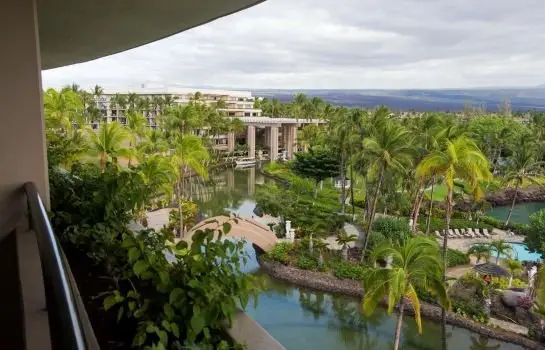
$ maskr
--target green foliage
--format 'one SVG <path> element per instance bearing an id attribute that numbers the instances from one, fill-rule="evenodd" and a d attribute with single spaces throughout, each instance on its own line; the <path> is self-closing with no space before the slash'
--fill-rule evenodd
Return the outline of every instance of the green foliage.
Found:
<path id="1" fill-rule="evenodd" d="M 214 240 L 214 230 L 197 231 L 190 246 L 183 240 L 174 247 L 167 245 L 164 237 L 151 231 L 143 232 L 136 236 L 131 234 L 124 235 L 122 245 L 129 259 L 130 269 L 125 272 L 132 281 L 134 287 L 119 291 L 115 290 L 113 294 L 118 306 L 117 313 L 138 323 L 137 332 L 133 340 L 133 346 L 161 344 L 166 348 L 185 346 L 214 341 L 212 334 L 216 334 L 223 329 L 224 320 L 230 321 L 238 305 L 245 309 L 249 295 L 256 292 L 255 284 L 252 276 L 241 272 L 242 261 L 247 258 L 242 241 L 221 240 L 221 236 L 228 233 L 230 229 L 229 224 L 217 229 L 220 239 Z M 177 259 L 173 262 L 169 262 L 163 253 L 166 249 Z M 112 299 L 105 298 L 105 305 L 112 306 Z M 224 293 L 217 293 L 215 288 L 220 288 Z"/>
<path id="2" fill-rule="evenodd" d="M 363 280 L 365 271 L 365 267 L 362 265 L 350 262 L 342 261 L 333 265 L 333 271 L 335 276 L 339 278 L 355 280 L 359 281 Z"/>
<path id="3" fill-rule="evenodd" d="M 489 322 L 489 318 L 484 312 L 482 307 L 478 307 L 473 303 L 469 303 L 464 301 L 456 300 L 458 301 L 453 301 L 452 306 L 453 311 L 462 316 L 468 318 L 472 319 L 474 321 L 486 324 Z"/>
<path id="4" fill-rule="evenodd" d="M 196 223 L 197 212 L 198 210 L 196 203 L 189 201 L 182 200 L 183 205 L 182 208 L 182 212 L 184 225 L 188 227 L 193 227 Z M 173 232 L 178 229 L 179 225 L 179 214 L 178 210 L 171 210 L 169 213 L 169 222 L 167 227 L 170 232 Z"/>
<path id="5" fill-rule="evenodd" d="M 378 233 L 382 234 L 384 238 L 393 242 L 401 242 L 407 239 L 411 234 L 408 222 L 405 218 L 398 218 L 382 217 L 376 219 L 373 228 L 374 233 L 371 237 Z"/>
<path id="6" fill-rule="evenodd" d="M 468 256 L 464 253 L 460 251 L 453 249 L 449 248 L 447 254 L 448 261 L 447 265 L 448 267 L 452 267 L 460 265 L 465 265 L 469 264 L 470 260 Z"/>
<path id="7" fill-rule="evenodd" d="M 390 259 L 391 263 L 390 268 L 369 268 L 365 270 L 363 283 L 365 290 L 365 295 L 362 306 L 365 315 L 370 315 L 384 297 L 388 297 L 388 312 L 391 314 L 398 303 L 410 302 L 415 312 L 415 318 L 419 333 L 423 332 L 420 314 L 420 302 L 415 288 L 425 288 L 433 292 L 436 296 L 439 304 L 446 308 L 450 308 L 450 304 L 445 287 L 441 281 L 442 271 L 440 260 L 439 247 L 434 240 L 421 236 L 409 238 L 400 245 L 383 244 L 374 249 L 370 257 L 373 263 Z"/>
<path id="8" fill-rule="evenodd" d="M 325 179 L 337 176 L 339 173 L 338 159 L 334 154 L 328 151 L 319 149 L 312 149 L 307 153 L 295 153 L 295 160 L 292 165 L 292 170 L 298 175 L 304 178 L 313 179 L 317 186 L 317 183 Z"/>
<path id="9" fill-rule="evenodd" d="M 257 204 L 265 213 L 291 221 L 293 227 L 297 227 L 302 231 L 309 230 L 313 227 L 317 226 L 321 227 L 324 235 L 328 233 L 336 232 L 342 227 L 346 217 L 338 214 L 337 212 L 339 205 L 338 201 L 328 196 L 320 196 L 319 200 L 315 200 L 309 192 L 298 192 L 293 186 L 289 187 L 270 185 L 260 186 L 256 194 L 256 200 Z"/>
<path id="10" fill-rule="evenodd" d="M 526 235 L 525 243 L 527 244 L 529 251 L 539 253 L 545 256 L 545 211 L 543 209 L 531 215 L 530 216 L 530 223 Z"/>
<path id="11" fill-rule="evenodd" d="M 528 224 L 524 224 L 512 222 L 510 222 L 506 225 L 504 221 L 496 219 L 492 217 L 487 216 L 483 216 L 481 219 L 483 223 L 491 226 L 497 228 L 504 230 L 510 230 L 520 235 L 526 235 L 529 229 L 530 228 Z"/>
<path id="12" fill-rule="evenodd" d="M 287 266 L 290 262 L 290 255 L 294 249 L 294 245 L 290 243 L 286 242 L 281 242 L 283 243 L 278 243 L 267 253 L 267 257 L 272 260 L 279 262 Z"/>
<path id="13" fill-rule="evenodd" d="M 305 270 L 315 270 L 319 267 L 318 266 L 317 260 L 313 257 L 308 255 L 303 254 L 298 257 L 297 262 L 296 264 L 297 268 Z"/>
<path id="14" fill-rule="evenodd" d="M 166 241 L 166 236 L 150 229 L 134 233 L 126 228 L 143 203 L 148 203 L 154 195 L 135 169 L 120 170 L 116 167 L 106 166 L 103 173 L 97 165 L 83 165 L 75 164 L 72 174 L 54 168 L 50 173 L 52 218 L 53 229 L 59 234 L 64 249 L 71 263 L 90 270 L 91 276 L 85 276 L 86 280 L 95 278 L 110 291 L 103 300 L 104 314 L 99 317 L 103 320 L 115 319 L 119 325 L 107 324 L 113 329 L 113 334 L 128 334 L 133 347 L 176 348 L 199 346 L 214 348 L 222 343 L 224 322 L 229 322 L 236 311 L 237 306 L 245 307 L 251 295 L 255 294 L 256 289 L 253 277 L 241 271 L 242 263 L 248 259 L 243 249 L 244 242 L 227 240 L 213 240 L 214 231 L 196 232 L 190 245 L 183 241 L 174 246 Z M 225 224 L 217 229 L 220 238 L 230 230 L 230 224 Z M 168 261 L 164 252 L 168 252 L 175 259 Z M 126 333 L 126 329 L 135 329 L 134 334 Z"/>

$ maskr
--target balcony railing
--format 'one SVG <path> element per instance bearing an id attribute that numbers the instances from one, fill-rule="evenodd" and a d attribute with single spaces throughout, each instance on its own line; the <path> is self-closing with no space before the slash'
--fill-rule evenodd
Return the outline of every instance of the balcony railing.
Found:
<path id="1" fill-rule="evenodd" d="M 35 236 L 41 262 L 51 344 L 51 349 L 99 349 L 97 342 L 68 264 L 51 226 L 43 203 L 34 184 L 26 183 L 24 187 L 27 199 L 29 223 L 29 227 Z"/>

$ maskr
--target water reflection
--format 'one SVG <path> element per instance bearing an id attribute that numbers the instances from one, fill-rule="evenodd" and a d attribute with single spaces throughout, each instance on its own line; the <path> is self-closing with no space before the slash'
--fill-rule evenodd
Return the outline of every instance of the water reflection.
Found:
<path id="1" fill-rule="evenodd" d="M 260 296 L 258 306 L 250 309 L 247 312 L 288 349 L 312 350 L 329 349 L 371 350 L 392 349 L 396 321 L 395 315 L 389 316 L 385 310 L 379 309 L 369 318 L 365 318 L 361 312 L 360 301 L 354 298 L 332 295 L 297 287 L 271 279 L 265 275 L 257 272 L 266 289 Z M 410 350 L 423 349 L 439 349 L 441 344 L 440 326 L 435 321 L 423 320 L 424 335 L 418 336 L 416 322 L 410 317 L 406 317 L 403 324 L 401 348 Z M 476 335 L 465 329 L 448 326 L 447 336 L 450 350 L 503 349 L 522 349 L 521 347 L 492 340 Z"/>
<path id="2" fill-rule="evenodd" d="M 227 212 L 237 212 L 243 216 L 252 217 L 255 206 L 253 199 L 257 186 L 273 180 L 267 179 L 258 171 L 253 167 L 239 169 L 229 168 L 214 171 L 210 174 L 208 182 L 201 179 L 187 179 L 192 183 L 185 187 L 190 189 L 187 196 L 197 203 L 201 212 L 207 216 L 213 216 L 225 214 Z"/>

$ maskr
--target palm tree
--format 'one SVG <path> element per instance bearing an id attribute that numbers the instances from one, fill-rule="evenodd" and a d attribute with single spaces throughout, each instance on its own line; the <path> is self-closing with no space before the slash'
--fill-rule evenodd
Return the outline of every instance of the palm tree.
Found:
<path id="1" fill-rule="evenodd" d="M 209 155 L 202 141 L 202 139 L 194 135 L 178 135 L 175 142 L 176 152 L 172 159 L 175 166 L 178 180 L 176 188 L 179 215 L 180 219 L 178 236 L 183 237 L 184 229 L 183 218 L 182 214 L 183 210 L 183 205 L 182 198 L 184 195 L 184 180 L 189 171 L 190 171 L 197 175 L 205 178 L 208 176 L 207 169 L 204 162 L 209 159 Z"/>
<path id="2" fill-rule="evenodd" d="M 444 144 L 442 148 L 434 151 L 425 157 L 418 165 L 416 171 L 417 178 L 425 179 L 434 176 L 441 176 L 447 188 L 447 203 L 445 233 L 443 236 L 442 257 L 443 261 L 443 281 L 446 285 L 447 256 L 448 240 L 447 232 L 450 227 L 450 221 L 452 213 L 453 203 L 454 180 L 458 178 L 464 180 L 468 184 L 472 191 L 476 190 L 480 183 L 491 178 L 489 167 L 489 163 L 487 159 L 477 146 L 474 141 L 464 136 L 460 136 L 452 141 L 447 138 L 443 139 Z M 442 308 L 442 319 L 443 347 L 446 347 L 446 310 Z"/>
<path id="3" fill-rule="evenodd" d="M 95 85 L 93 89 L 92 94 L 97 98 L 103 95 L 104 91 L 104 89 L 98 85 Z"/>
<path id="4" fill-rule="evenodd" d="M 164 138 L 164 133 L 158 130 L 151 130 L 146 136 L 143 141 L 138 146 L 142 153 L 150 155 L 155 154 L 162 154 L 168 151 L 169 147 L 168 142 Z"/>
<path id="5" fill-rule="evenodd" d="M 441 280 L 443 271 L 440 262 L 439 248 L 435 240 L 422 236 L 408 238 L 402 245 L 392 246 L 390 242 L 380 245 L 371 253 L 371 262 L 383 261 L 390 256 L 392 262 L 390 268 L 370 268 L 365 271 L 363 283 L 365 290 L 365 296 L 363 300 L 363 309 L 366 316 L 370 316 L 384 297 L 388 295 L 388 311 L 390 315 L 397 304 L 398 313 L 394 345 L 394 350 L 398 350 L 400 339 L 400 333 L 404 312 L 405 304 L 409 302 L 414 310 L 419 333 L 423 332 L 420 313 L 420 303 L 416 290 L 422 288 L 432 291 L 436 296 L 439 303 L 445 309 L 449 308 L 450 304 L 445 287 Z"/>
<path id="6" fill-rule="evenodd" d="M 130 150 L 124 147 L 123 144 L 129 137 L 127 130 L 120 124 L 116 122 L 102 124 L 98 132 L 90 129 L 88 133 L 90 142 L 90 155 L 98 155 L 100 158 L 100 165 L 103 171 L 106 167 L 108 161 L 110 160 L 114 163 L 117 163 L 118 158 L 130 155 Z"/>
<path id="7" fill-rule="evenodd" d="M 173 106 L 175 102 L 176 99 L 177 98 L 171 95 L 164 95 L 163 97 L 163 101 L 164 107 L 168 108 Z"/>
<path id="8" fill-rule="evenodd" d="M 387 170 L 402 171 L 409 168 L 412 162 L 412 157 L 411 138 L 407 129 L 400 125 L 390 120 L 386 120 L 377 125 L 371 136 L 364 139 L 363 144 L 364 154 L 371 162 L 371 169 L 377 174 L 376 178 L 375 191 L 370 213 L 368 219 L 367 228 L 362 251 L 362 262 L 364 258 L 369 240 L 372 233 L 372 227 L 382 184 Z"/>
<path id="9" fill-rule="evenodd" d="M 540 161 L 536 161 L 537 155 L 535 144 L 526 141 L 526 134 L 521 140 L 520 144 L 510 160 L 510 169 L 506 176 L 506 180 L 511 184 L 515 183 L 515 191 L 513 197 L 512 202 L 505 224 L 507 226 L 512 216 L 512 212 L 516 203 L 519 188 L 526 180 L 537 184 L 536 179 L 544 173 L 543 168 L 544 162 Z"/>
<path id="10" fill-rule="evenodd" d="M 513 249 L 511 245 L 504 240 L 494 240 L 489 244 L 491 249 L 496 252 L 496 264 L 499 264 L 499 261 L 500 255 L 509 256 L 513 253 Z"/>
<path id="11" fill-rule="evenodd" d="M 324 259 L 323 254 L 327 249 L 327 248 L 330 244 L 321 239 L 317 239 L 315 240 L 314 241 L 314 247 L 318 252 L 318 265 L 320 268 L 323 267 Z"/>
<path id="12" fill-rule="evenodd" d="M 352 234 L 348 235 L 345 231 L 341 229 L 336 239 L 336 242 L 341 245 L 342 249 L 342 254 L 343 260 L 348 260 L 348 253 L 349 243 L 357 241 L 358 237 L 357 235 Z"/>
<path id="13" fill-rule="evenodd" d="M 518 260 L 509 260 L 505 263 L 507 268 L 510 273 L 509 284 L 509 289 L 512 285 L 512 282 L 515 274 L 523 270 L 522 263 Z"/>
<path id="14" fill-rule="evenodd" d="M 169 108 L 166 112 L 165 121 L 165 128 L 167 132 L 173 135 L 184 135 L 192 133 L 196 128 L 202 125 L 202 116 L 199 112 L 199 110 L 196 105 L 190 104 L 186 105 L 182 105 Z"/>
<path id="15" fill-rule="evenodd" d="M 481 259 L 482 259 L 487 262 L 491 255 L 491 251 L 492 249 L 489 244 L 475 244 L 470 247 L 467 253 L 468 256 L 474 255 L 476 259 L 476 263 L 478 264 Z"/>
<path id="16" fill-rule="evenodd" d="M 131 150 L 134 154 L 138 143 L 138 139 L 143 137 L 147 131 L 146 128 L 147 121 L 141 114 L 133 111 L 129 111 L 127 117 L 127 121 L 126 126 L 129 131 L 129 146 Z M 132 156 L 129 156 L 128 166 L 131 166 Z"/>
<path id="17" fill-rule="evenodd" d="M 129 93 L 127 96 L 127 101 L 128 109 L 131 111 L 135 109 L 137 104 L 138 96 L 136 93 Z"/>
<path id="18" fill-rule="evenodd" d="M 44 93 L 44 108 L 46 123 L 46 127 L 50 129 L 63 129 L 64 131 L 68 131 L 72 129 L 74 124 L 84 125 L 84 120 L 82 115 L 83 105 L 79 95 L 69 89 L 64 89 L 59 92 L 51 88 Z"/>

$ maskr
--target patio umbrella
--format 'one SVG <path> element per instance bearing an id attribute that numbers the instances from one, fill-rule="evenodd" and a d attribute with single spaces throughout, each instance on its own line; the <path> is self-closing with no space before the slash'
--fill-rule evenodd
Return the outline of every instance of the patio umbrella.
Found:
<path id="1" fill-rule="evenodd" d="M 479 264 L 474 266 L 474 270 L 479 273 L 485 275 L 490 275 L 496 277 L 509 277 L 510 275 L 508 271 L 502 267 L 496 264 L 490 263 L 486 262 L 488 263 Z"/>

